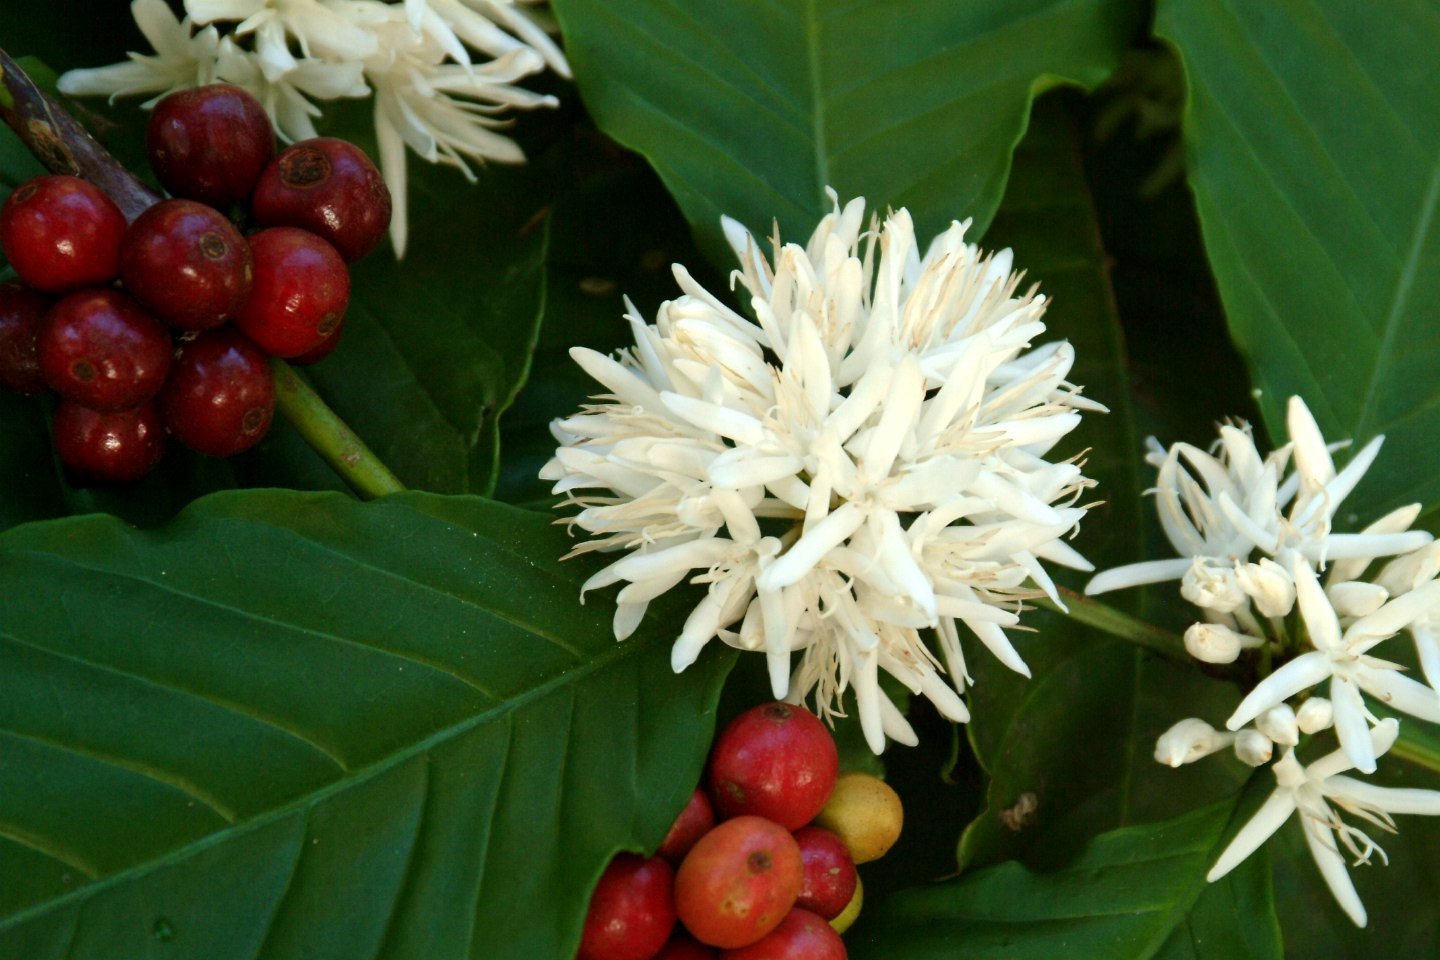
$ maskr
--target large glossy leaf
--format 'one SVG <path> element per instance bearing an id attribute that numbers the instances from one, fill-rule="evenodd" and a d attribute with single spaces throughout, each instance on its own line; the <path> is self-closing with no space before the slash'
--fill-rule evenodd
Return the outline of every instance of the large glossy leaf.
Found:
<path id="1" fill-rule="evenodd" d="M 851 936 L 850 957 L 860 960 L 900 957 L 917 960 L 963 957 L 969 960 L 1152 960 L 1199 960 L 1277 960 L 1282 954 L 1280 931 L 1274 920 L 1270 873 L 1263 851 L 1218 883 L 1206 884 L 1204 874 L 1221 847 L 1234 804 L 1226 801 L 1163 823 L 1131 827 L 1100 836 L 1063 870 L 1038 874 L 1013 861 L 971 874 L 958 881 L 896 894 L 869 910 Z"/>
<path id="2" fill-rule="evenodd" d="M 1175 771 L 1157 765 L 1151 757 L 1155 737 L 1183 715 L 1224 716 L 1237 697 L 1233 687 L 1208 679 L 1190 664 L 1176 664 L 1132 644 L 1037 610 L 1026 618 L 1038 631 L 1015 639 L 1033 674 L 1030 680 L 1006 670 L 981 651 L 975 655 L 970 739 L 990 777 L 987 811 L 967 829 L 960 851 L 963 862 L 989 862 L 1021 856 L 1052 863 L 1062 860 L 1087 839 L 1104 830 L 1171 817 L 1233 790 L 1242 770 L 1224 759 Z M 1051 334 L 1071 339 L 1079 357 L 1072 377 L 1111 409 L 1106 416 L 1089 415 L 1074 441 L 1075 450 L 1090 448 L 1087 473 L 1099 481 L 1095 499 L 1103 500 L 1088 519 L 1075 545 L 1100 567 L 1143 558 L 1151 508 L 1140 492 L 1150 481 L 1134 424 L 1125 348 L 1107 278 L 1106 265 L 1069 121 L 1056 104 L 1041 104 L 1030 132 L 1017 152 L 1012 183 L 985 244 L 1013 246 L 1016 260 L 1053 300 L 1045 318 Z M 1035 809 L 1016 821 L 1017 803 Z M 1137 604 L 1135 595 L 1121 595 L 1119 604 Z"/>
<path id="3" fill-rule="evenodd" d="M 973 216 L 981 227 L 988 223 L 1004 190 L 1012 150 L 1025 128 L 1033 92 L 1062 78 L 1090 86 L 1107 76 L 1139 21 L 1141 4 L 1124 0 L 997 0 L 980 4 L 933 0 L 897 5 L 879 0 L 823 4 L 814 0 L 751 0 L 723 3 L 681 4 L 659 0 L 616 4 L 602 0 L 558 0 L 556 6 L 582 95 L 603 130 L 649 158 L 710 250 L 719 250 L 719 217 L 725 213 L 764 233 L 774 219 L 788 237 L 806 236 L 829 206 L 823 190 L 832 185 L 844 196 L 865 195 L 879 206 L 909 206 L 923 235 L 932 233 L 956 217 Z"/>
<path id="4" fill-rule="evenodd" d="M 1386 453 L 1362 489 L 1368 509 L 1414 501 L 1440 505 L 1440 482 L 1432 454 L 1440 443 L 1440 337 L 1436 336 L 1436 302 L 1440 300 L 1440 137 L 1434 106 L 1440 99 L 1440 73 L 1429 67 L 1440 39 L 1440 8 L 1428 0 L 1393 0 L 1378 17 L 1374 6 L 1349 0 L 1297 0 L 1260 4 L 1220 0 L 1161 0 L 1158 27 L 1181 52 L 1191 95 L 1185 121 L 1187 154 L 1209 254 L 1235 338 L 1249 360 L 1268 425 L 1277 434 L 1288 395 L 1303 394 L 1328 434 L 1340 438 L 1388 434 Z M 1203 369 L 1192 372 L 1195 391 L 1207 388 Z"/>
<path id="5" fill-rule="evenodd" d="M 92 516 L 24 525 L 0 539 L 0 957 L 357 958 L 562 957 L 574 952 L 588 891 L 613 850 L 656 844 L 698 778 L 728 657 L 716 652 L 676 679 L 668 667 L 669 609 L 661 609 L 634 639 L 617 645 L 602 606 L 577 604 L 581 565 L 556 566 L 566 538 L 540 516 L 477 499 L 405 494 L 362 505 L 340 494 L 220 493 L 193 505 L 163 529 L 141 533 L 110 517 Z"/>

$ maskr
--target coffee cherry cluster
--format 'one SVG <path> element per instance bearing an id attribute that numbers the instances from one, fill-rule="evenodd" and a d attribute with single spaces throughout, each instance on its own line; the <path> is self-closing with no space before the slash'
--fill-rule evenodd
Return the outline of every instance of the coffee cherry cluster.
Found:
<path id="1" fill-rule="evenodd" d="M 144 211 L 128 227 L 120 209 L 98 187 L 70 175 L 41 176 L 18 187 L 0 209 L 0 248 L 21 280 L 0 285 L 0 385 L 29 395 L 52 389 L 60 397 L 53 420 L 54 449 L 69 472 L 81 482 L 127 482 L 143 477 L 162 459 L 167 435 L 200 453 L 228 458 L 261 441 L 273 418 L 275 395 L 268 355 L 307 365 L 333 351 L 342 329 L 350 291 L 348 265 L 375 248 L 390 223 L 391 199 L 378 170 L 357 146 L 331 137 L 301 141 L 276 154 L 273 128 L 258 100 L 238 87 L 217 84 L 175 93 L 158 102 L 147 126 L 148 161 L 170 196 Z"/>
<path id="2" fill-rule="evenodd" d="M 752 709 L 733 720 L 716 740 L 709 759 L 706 789 L 697 788 L 652 858 L 621 853 L 609 864 L 589 904 L 577 960 L 842 960 L 847 952 L 840 936 L 857 917 L 864 897 L 855 865 L 880 858 L 898 838 L 904 817 L 899 798 L 885 782 L 862 773 L 838 773 L 838 752 L 831 734 L 814 715 L 792 704 L 772 703 Z"/>

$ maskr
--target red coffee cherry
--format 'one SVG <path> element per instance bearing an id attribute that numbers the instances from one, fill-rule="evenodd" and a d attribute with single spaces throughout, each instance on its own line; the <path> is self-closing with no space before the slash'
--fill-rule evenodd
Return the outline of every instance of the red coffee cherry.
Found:
<path id="1" fill-rule="evenodd" d="M 99 412 L 68 400 L 62 400 L 56 407 L 52 427 L 55 450 L 58 458 L 76 480 L 87 483 L 124 483 L 140 479 L 158 464 L 164 454 L 164 431 L 155 403 L 148 402 L 135 409 L 117 412 Z"/>
<path id="2" fill-rule="evenodd" d="M 50 299 L 17 282 L 11 281 L 0 286 L 0 385 L 23 394 L 35 394 L 43 392 L 47 387 L 39 362 L 37 335 L 50 305 Z"/>
<path id="3" fill-rule="evenodd" d="M 710 801 L 704 792 L 697 788 L 671 827 L 656 853 L 674 863 L 680 862 L 698 840 L 715 826 L 715 817 Z"/>
<path id="4" fill-rule="evenodd" d="M 313 233 L 290 227 L 272 227 L 248 238 L 253 259 L 253 281 L 250 294 L 234 321 L 259 346 L 272 356 L 297 357 L 316 348 L 341 325 L 349 296 L 349 278 L 346 265 L 334 248 Z"/>
<path id="5" fill-rule="evenodd" d="M 778 925 L 794 904 L 803 885 L 804 871 L 799 848 L 789 832 L 774 822 L 754 816 L 743 816 L 721 823 L 699 840 L 684 860 L 675 878 L 676 912 L 688 931 L 702 943 L 724 948 L 742 947 L 759 940 Z"/>
<path id="6" fill-rule="evenodd" d="M 723 951 L 721 960 L 847 960 L 847 951 L 840 936 L 823 918 L 799 907 L 790 912 L 776 929 L 756 943 L 739 949 Z"/>
<path id="7" fill-rule="evenodd" d="M 95 410 L 113 412 L 133 408 L 152 398 L 164 383 L 172 359 L 172 343 L 164 327 L 124 293 L 109 288 L 79 291 L 66 296 L 53 306 L 38 334 L 38 349 L 41 368 L 48 385 L 64 397 Z"/>
<path id="8" fill-rule="evenodd" d="M 331 354 L 338 345 L 345 329 L 345 317 L 342 317 L 340 322 L 335 328 L 319 345 L 304 353 L 289 360 L 291 366 L 306 366 L 313 365 Z"/>
<path id="9" fill-rule="evenodd" d="M 248 295 L 252 280 L 251 252 L 247 242 L 227 219 L 212 207 L 178 198 L 155 204 L 134 221 L 125 235 L 121 255 L 121 274 L 126 290 L 163 321 L 180 330 L 205 330 L 219 325 L 236 314 Z"/>
<path id="10" fill-rule="evenodd" d="M 158 399 L 165 423 L 176 439 L 191 449 L 211 456 L 228 457 L 250 449 L 264 437 L 272 423 L 275 401 L 274 385 L 266 355 L 238 331 L 229 327 L 207 332 L 182 346 L 170 376 Z"/>
<path id="11" fill-rule="evenodd" d="M 248 201 L 257 181 L 274 154 L 274 131 L 261 103 L 245 90 L 226 84 L 214 84 L 171 93 L 157 103 L 147 124 L 146 143 L 150 165 L 168 193 L 222 208 Z"/>
<path id="12" fill-rule="evenodd" d="M 375 247 L 387 229 L 391 218 L 391 197 L 380 173 L 364 152 L 352 143 L 333 138 L 315 138 L 294 144 L 279 154 L 263 173 L 255 189 L 251 209 L 258 223 L 265 226 L 292 226 L 311 231 L 331 243 L 348 262 L 356 261 Z"/>
<path id="13" fill-rule="evenodd" d="M 794 832 L 794 837 L 800 849 L 805 872 L 805 880 L 796 906 L 812 911 L 828 921 L 842 913 L 853 897 L 858 880 L 858 876 L 853 859 L 841 838 L 833 832 L 819 827 L 808 826 Z"/>
<path id="14" fill-rule="evenodd" d="M 765 817 L 793 830 L 805 825 L 820 812 L 834 787 L 838 769 L 838 752 L 831 734 L 817 718 L 802 707 L 780 702 L 758 706 L 737 717 L 716 740 L 710 760 L 709 781 L 716 812 L 723 818 L 745 813 Z"/>
<path id="15" fill-rule="evenodd" d="M 118 275 L 120 242 L 125 230 L 125 219 L 118 207 L 97 187 L 75 176 L 51 175 L 32 179 L 15 190 L 0 209 L 0 248 L 23 282 L 38 290 L 53 293 L 109 283 Z"/>
<path id="16" fill-rule="evenodd" d="M 664 946 L 672 931 L 676 918 L 672 888 L 674 875 L 669 863 L 659 858 L 646 859 L 630 854 L 619 854 L 611 862 L 602 876 L 591 899 L 576 960 L 651 960 Z"/>

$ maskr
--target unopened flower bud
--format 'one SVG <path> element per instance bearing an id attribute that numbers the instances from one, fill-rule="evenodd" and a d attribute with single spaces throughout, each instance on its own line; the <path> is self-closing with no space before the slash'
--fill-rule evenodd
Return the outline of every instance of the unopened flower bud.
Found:
<path id="1" fill-rule="evenodd" d="M 1366 616 L 1376 611 L 1388 600 L 1390 595 L 1387 589 L 1377 584 L 1360 581 L 1347 581 L 1330 585 L 1326 592 L 1337 614 L 1342 617 L 1357 618 Z"/>
<path id="2" fill-rule="evenodd" d="M 1385 588 L 1392 595 L 1401 595 L 1436 577 L 1440 572 L 1440 542 L 1433 542 L 1424 547 L 1396 558 L 1385 565 L 1376 579 L 1376 583 Z"/>
<path id="3" fill-rule="evenodd" d="M 1239 633 L 1223 625 L 1207 623 L 1195 623 L 1184 633 L 1184 642 L 1187 652 L 1196 659 L 1206 663 L 1219 664 L 1234 663 L 1243 648 L 1258 646 L 1262 641 Z"/>
<path id="4" fill-rule="evenodd" d="M 1330 728 L 1333 724 L 1333 709 L 1329 699 L 1322 697 L 1309 697 L 1300 707 L 1296 714 L 1296 723 L 1299 730 L 1306 734 L 1313 734 Z"/>
<path id="5" fill-rule="evenodd" d="M 1239 586 L 1252 601 L 1260 614 L 1267 617 L 1282 617 L 1288 615 L 1294 607 L 1296 596 L 1293 580 L 1281 565 L 1268 558 L 1263 558 L 1257 563 L 1247 563 L 1237 568 L 1236 577 Z"/>
<path id="6" fill-rule="evenodd" d="M 1237 581 L 1234 572 L 1223 567 L 1207 565 L 1203 558 L 1197 558 L 1182 578 L 1180 595 L 1190 602 L 1204 609 L 1212 609 L 1222 613 L 1233 612 L 1246 602 L 1246 595 Z"/>
<path id="7" fill-rule="evenodd" d="M 1240 731 L 1235 735 L 1234 746 L 1235 755 L 1244 763 L 1252 767 L 1259 767 L 1269 762 L 1273 754 L 1273 744 L 1269 738 L 1254 728 L 1247 728 Z"/>
<path id="8" fill-rule="evenodd" d="M 1202 758 L 1223 748 L 1234 740 L 1234 734 L 1217 731 L 1208 723 L 1198 718 L 1187 718 L 1176 723 L 1157 739 L 1154 756 L 1157 762 L 1175 768 Z"/>
<path id="9" fill-rule="evenodd" d="M 1255 721 L 1256 729 L 1274 743 L 1283 746 L 1296 746 L 1299 741 L 1299 730 L 1295 711 L 1287 704 L 1282 703 L 1263 712 Z"/>

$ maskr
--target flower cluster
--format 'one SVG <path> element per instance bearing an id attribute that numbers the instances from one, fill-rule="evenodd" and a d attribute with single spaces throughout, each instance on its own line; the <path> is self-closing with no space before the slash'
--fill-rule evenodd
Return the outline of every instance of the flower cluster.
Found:
<path id="1" fill-rule="evenodd" d="M 1341 820 L 1327 801 L 1382 830 L 1393 831 L 1392 813 L 1440 814 L 1440 791 L 1386 789 L 1340 775 L 1350 769 L 1370 775 L 1398 735 L 1398 720 L 1376 716 L 1370 704 L 1440 723 L 1440 547 L 1427 532 L 1409 529 L 1421 512 L 1419 504 L 1398 508 L 1355 534 L 1334 531 L 1335 514 L 1379 454 L 1384 437 L 1375 437 L 1337 470 L 1332 454 L 1345 445 L 1327 445 L 1306 404 L 1296 396 L 1288 408 L 1289 443 L 1262 459 L 1244 424 L 1226 424 L 1210 453 L 1185 444 L 1152 449 L 1149 461 L 1159 469 L 1155 496 L 1162 527 L 1180 557 L 1131 565 L 1099 573 L 1085 589 L 1090 595 L 1121 587 L 1179 579 L 1181 595 L 1199 608 L 1203 619 L 1184 632 L 1188 654 L 1207 664 L 1232 664 L 1245 657 L 1261 677 L 1218 731 L 1202 718 L 1184 718 L 1156 742 L 1156 761 L 1179 767 L 1230 746 L 1241 760 L 1256 768 L 1270 762 L 1278 786 L 1270 799 L 1232 842 L 1208 876 L 1212 881 L 1226 874 L 1298 810 L 1310 852 L 1342 907 L 1356 924 L 1363 926 L 1367 917 L 1346 871 L 1341 846 L 1360 864 L 1382 850 L 1360 829 Z M 1371 652 L 1403 631 L 1412 637 L 1427 685 L 1404 675 L 1404 667 Z M 1333 729 L 1340 750 L 1304 767 L 1294 753 L 1303 737 Z M 1312 691 L 1324 683 L 1326 697 Z"/>
<path id="2" fill-rule="evenodd" d="M 772 261 L 743 227 L 727 219 L 724 230 L 742 265 L 731 276 L 747 296 L 753 319 L 737 313 L 675 266 L 682 297 L 662 305 L 652 326 L 630 311 L 635 346 L 612 357 L 577 348 L 571 356 L 609 392 L 553 428 L 561 447 L 541 474 L 580 511 L 568 521 L 594 537 L 575 550 L 625 553 L 587 582 L 585 590 L 620 584 L 613 630 L 622 640 L 636 628 L 650 601 L 686 580 L 707 588 L 673 643 L 672 666 L 682 671 L 712 639 L 766 655 L 774 694 L 799 702 L 811 694 L 822 717 L 838 713 L 840 694 L 852 687 L 866 740 L 877 754 L 889 738 L 913 745 L 916 735 L 878 682 L 884 671 L 953 720 L 968 720 L 962 628 L 1009 668 L 1029 674 L 1005 630 L 1018 626 L 1021 601 L 1045 594 L 1060 599 L 1041 561 L 1091 569 L 1064 541 L 1086 513 L 1078 498 L 1091 484 L 1075 460 L 1047 461 L 1049 450 L 1079 424 L 1081 411 L 1104 410 L 1067 381 L 1075 351 L 1063 341 L 1032 349 L 1048 301 L 1033 288 L 1021 293 L 1008 250 L 988 256 L 964 239 L 968 223 L 955 223 L 921 252 L 906 210 L 866 223 L 863 199 L 841 206 L 836 202 L 804 247 L 775 240 Z"/>
<path id="3" fill-rule="evenodd" d="M 131 53 L 129 61 L 104 67 L 69 71 L 60 78 L 60 91 L 73 95 L 154 95 L 147 107 L 173 90 L 220 81 L 246 88 L 265 106 L 282 138 L 294 141 L 316 136 L 317 101 L 374 96 L 374 117 L 381 167 L 395 201 L 390 233 L 398 254 L 403 254 L 408 226 L 405 183 L 407 147 L 426 160 L 455 166 L 474 179 L 468 161 L 524 162 L 520 147 L 498 130 L 505 124 L 498 116 L 508 108 L 554 106 L 556 101 L 518 86 L 519 81 L 548 67 L 568 78 L 569 65 L 549 36 L 512 0 L 407 0 L 401 5 L 372 0 L 184 0 L 187 17 L 179 19 L 164 0 L 132 0 L 132 14 L 155 53 Z"/>

